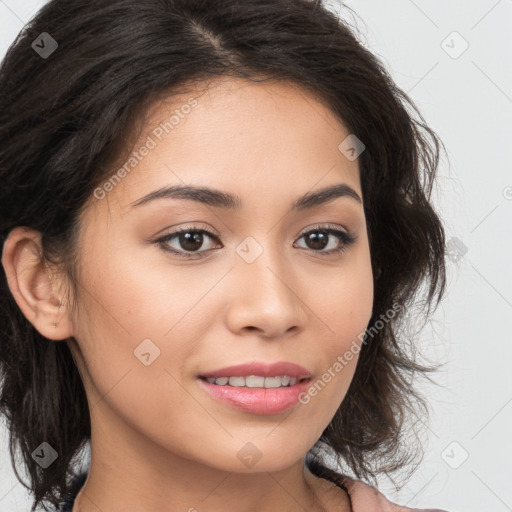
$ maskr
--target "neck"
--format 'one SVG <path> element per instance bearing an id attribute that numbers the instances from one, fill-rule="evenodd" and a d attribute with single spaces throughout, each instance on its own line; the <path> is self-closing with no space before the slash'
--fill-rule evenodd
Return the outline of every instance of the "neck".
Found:
<path id="1" fill-rule="evenodd" d="M 99 438 L 93 428 L 91 439 L 91 461 L 88 478 L 76 498 L 73 512 L 96 512 L 100 510 L 119 512 L 131 509 L 146 512 L 157 510 L 164 512 L 198 512 L 206 509 L 210 512 L 223 512 L 227 509 L 235 509 L 239 512 L 273 512 L 277 510 L 284 512 L 294 512 L 305 509 L 310 512 L 326 512 L 321 498 L 326 481 L 315 476 L 305 467 L 303 460 L 299 460 L 284 469 L 279 468 L 279 457 L 272 456 L 278 469 L 255 472 L 227 471 L 165 451 L 162 447 L 141 436 L 133 437 L 118 430 L 116 436 L 110 437 L 104 430 Z"/>

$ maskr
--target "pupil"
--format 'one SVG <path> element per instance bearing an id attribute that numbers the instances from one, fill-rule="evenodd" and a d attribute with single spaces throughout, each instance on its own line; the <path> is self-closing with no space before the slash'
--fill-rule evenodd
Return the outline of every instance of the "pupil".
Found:
<path id="1" fill-rule="evenodd" d="M 325 231 L 319 231 L 314 233 L 310 233 L 307 238 L 311 242 L 313 243 L 313 247 L 309 247 L 311 248 L 316 249 L 324 249 L 328 242 L 328 233 Z"/>
<path id="2" fill-rule="evenodd" d="M 183 248 L 187 250 L 193 251 L 197 251 L 202 246 L 203 238 L 202 233 L 196 232 L 194 233 L 182 233 L 180 236 L 180 243 Z"/>

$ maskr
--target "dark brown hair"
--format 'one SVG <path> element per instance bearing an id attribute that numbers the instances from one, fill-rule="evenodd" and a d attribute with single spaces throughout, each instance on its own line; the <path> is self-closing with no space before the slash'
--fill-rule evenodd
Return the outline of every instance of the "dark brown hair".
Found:
<path id="1" fill-rule="evenodd" d="M 418 363 L 413 339 L 399 335 L 401 324 L 425 284 L 422 308 L 426 319 L 445 291 L 445 236 L 441 221 L 431 205 L 430 198 L 442 144 L 409 98 L 393 81 L 380 61 L 358 41 L 351 28 L 319 1 L 307 0 L 52 0 L 22 30 L 4 58 L 0 71 L 0 234 L 2 245 L 11 229 L 24 225 L 41 232 L 45 260 L 61 264 L 72 279 L 80 251 L 76 244 L 79 214 L 97 185 L 113 172 L 112 163 L 129 150 L 135 128 L 155 99 L 183 91 L 189 85 L 222 76 L 242 77 L 251 80 L 284 80 L 300 86 L 321 98 L 366 148 L 358 158 L 374 276 L 374 303 L 370 328 L 399 303 L 398 313 L 364 341 L 353 380 L 339 409 L 308 457 L 308 465 L 317 475 L 333 476 L 317 449 L 325 445 L 337 456 L 341 466 L 359 478 L 373 479 L 379 473 L 390 474 L 408 464 L 418 445 L 406 439 L 408 418 L 428 413 L 425 400 L 411 385 L 412 379 L 435 369 Z M 16 455 L 19 451 L 31 482 L 27 486 L 34 496 L 34 508 L 45 501 L 57 506 L 75 470 L 76 454 L 90 439 L 90 418 L 85 392 L 68 344 L 51 342 L 40 335 L 17 307 L 3 271 L 0 277 L 0 410 L 9 422 L 11 458 L 16 472 Z M 43 471 L 30 455 L 45 440 L 59 453 L 57 460 Z M 59 44 L 45 59 L 30 45 L 44 31 Z"/>

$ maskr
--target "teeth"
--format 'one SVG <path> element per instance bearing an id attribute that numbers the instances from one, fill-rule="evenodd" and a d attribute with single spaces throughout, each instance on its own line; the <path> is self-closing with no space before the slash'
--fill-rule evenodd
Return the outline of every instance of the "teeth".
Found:
<path id="1" fill-rule="evenodd" d="M 252 375 L 247 377 L 243 376 L 222 377 L 216 378 L 207 378 L 207 382 L 219 385 L 225 385 L 229 383 L 230 386 L 237 387 L 262 388 L 275 388 L 291 386 L 295 385 L 298 382 L 296 378 L 288 376 L 265 377 Z"/>
<path id="2" fill-rule="evenodd" d="M 229 385 L 238 387 L 243 386 L 245 386 L 245 378 L 243 377 L 229 377 Z"/>
<path id="3" fill-rule="evenodd" d="M 246 376 L 245 378 L 241 377 L 237 379 L 239 379 L 246 382 L 242 382 L 242 384 L 237 384 L 242 386 L 244 385 L 248 387 L 253 388 L 259 387 L 260 388 L 265 387 L 265 377 L 259 376 Z M 231 383 L 231 378 L 230 380 L 230 385 L 235 385 Z"/>

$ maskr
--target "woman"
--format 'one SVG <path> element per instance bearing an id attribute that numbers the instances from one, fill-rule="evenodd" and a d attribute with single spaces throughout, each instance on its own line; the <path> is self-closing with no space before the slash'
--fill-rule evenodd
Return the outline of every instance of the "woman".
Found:
<path id="1" fill-rule="evenodd" d="M 427 284 L 426 317 L 444 294 L 444 227 L 429 201 L 441 144 L 432 130 L 412 117 L 413 104 L 345 25 L 320 3 L 309 0 L 168 0 L 91 2 L 52 0 L 38 14 L 7 52 L 0 74 L 0 149 L 2 264 L 0 363 L 2 382 L 0 405 L 9 425 L 14 466 L 17 448 L 30 479 L 34 503 L 72 512 L 136 510 L 194 511 L 243 510 L 326 511 L 411 510 L 391 503 L 374 487 L 376 474 L 391 474 L 411 463 L 416 446 L 402 443 L 410 418 L 427 412 L 425 400 L 410 386 L 411 378 L 433 370 L 414 361 L 398 328 L 423 284 Z M 79 453 L 90 441 L 91 463 L 85 474 L 78 471 Z M 331 455 L 344 471 L 333 471 Z"/>

